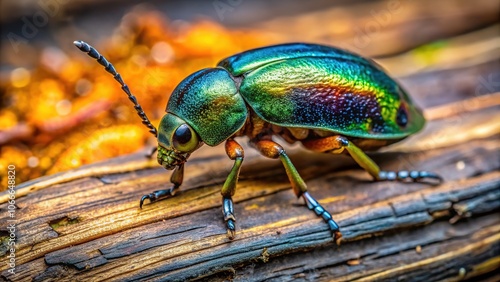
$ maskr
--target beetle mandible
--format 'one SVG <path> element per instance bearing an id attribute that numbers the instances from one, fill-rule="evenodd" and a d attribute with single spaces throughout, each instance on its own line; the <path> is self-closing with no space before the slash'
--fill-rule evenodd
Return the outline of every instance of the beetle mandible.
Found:
<path id="1" fill-rule="evenodd" d="M 440 175 L 425 171 L 383 171 L 362 150 L 374 150 L 399 141 L 423 128 L 425 121 L 421 111 L 417 108 L 402 87 L 385 73 L 383 69 L 373 61 L 347 51 L 327 46 L 302 43 L 292 43 L 253 49 L 221 60 L 215 68 L 202 69 L 185 78 L 174 90 L 166 106 L 166 113 L 160 122 L 158 130 L 153 126 L 134 96 L 115 69 L 95 48 L 82 41 L 73 42 L 79 49 L 95 59 L 119 82 L 133 104 L 142 121 L 158 140 L 157 158 L 160 165 L 169 170 L 174 170 L 171 178 L 172 188 L 156 191 L 142 197 L 140 201 L 141 209 L 145 200 L 152 202 L 172 196 L 181 185 L 183 180 L 184 164 L 192 152 L 204 144 L 215 146 L 225 141 L 225 151 L 234 164 L 221 190 L 223 215 L 229 240 L 235 237 L 235 219 L 232 197 L 235 192 L 244 154 L 243 149 L 234 138 L 248 135 L 250 144 L 267 158 L 280 159 L 284 166 L 295 195 L 304 199 L 308 208 L 324 219 L 337 242 L 341 237 L 340 228 L 329 213 L 308 193 L 306 185 L 282 147 L 271 138 L 277 135 L 289 143 L 298 142 L 311 151 L 338 154 L 345 151 L 376 180 L 420 181 L 427 178 L 442 181 Z"/>

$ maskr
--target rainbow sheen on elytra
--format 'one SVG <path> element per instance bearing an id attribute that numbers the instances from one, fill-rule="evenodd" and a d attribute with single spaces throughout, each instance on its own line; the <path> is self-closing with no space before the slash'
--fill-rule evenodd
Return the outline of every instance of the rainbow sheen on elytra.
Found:
<path id="1" fill-rule="evenodd" d="M 241 136 L 247 136 L 251 145 L 265 157 L 281 160 L 296 196 L 303 198 L 308 208 L 325 221 L 337 244 L 342 236 L 339 225 L 334 221 L 331 214 L 309 194 L 306 185 L 282 146 L 273 140 L 273 136 L 278 136 L 290 143 L 299 142 L 310 151 L 339 154 L 345 151 L 376 180 L 418 181 L 427 178 L 441 181 L 440 176 L 431 172 L 421 171 L 384 171 L 362 150 L 373 150 L 398 141 L 420 130 L 425 122 L 423 115 L 414 105 L 405 91 L 374 62 L 346 51 L 327 46 L 299 43 L 278 45 L 247 51 L 222 60 L 216 68 L 207 68 L 191 74 L 178 85 L 172 94 L 166 108 L 166 114 L 161 120 L 158 131 L 151 123 L 136 100 L 112 65 L 90 46 L 81 41 L 74 44 L 95 59 L 113 75 L 134 105 L 143 122 L 158 139 L 158 162 L 165 168 L 174 170 L 170 180 L 173 185 L 170 189 L 158 190 L 143 196 L 140 201 L 141 208 L 145 200 L 155 201 L 173 195 L 183 182 L 184 164 L 192 153 L 204 144 L 215 146 L 225 141 L 226 154 L 234 163 L 222 187 L 223 213 L 228 239 L 234 239 L 236 225 L 232 197 L 235 192 L 244 155 L 243 147 L 234 139 Z"/>

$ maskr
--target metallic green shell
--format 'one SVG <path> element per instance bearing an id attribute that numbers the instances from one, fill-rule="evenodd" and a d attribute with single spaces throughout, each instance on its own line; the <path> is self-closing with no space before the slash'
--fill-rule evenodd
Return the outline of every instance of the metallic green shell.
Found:
<path id="1" fill-rule="evenodd" d="M 200 137 L 207 145 L 214 146 L 219 144 L 238 131 L 244 124 L 248 114 L 244 100 L 239 94 L 234 81 L 226 70 L 219 68 L 211 68 L 201 70 L 189 76 L 180 83 L 173 92 L 167 105 L 166 111 L 180 117 L 196 131 Z"/>
<path id="2" fill-rule="evenodd" d="M 297 127 L 327 130 L 348 136 L 377 139 L 401 139 L 421 129 L 425 122 L 421 112 L 413 103 L 403 89 L 378 66 L 371 61 L 354 54 L 330 47 L 310 44 L 287 44 L 249 51 L 223 60 L 219 65 L 229 69 L 234 76 L 244 73 L 240 88 L 240 93 L 259 116 L 268 122 L 286 127 Z"/>

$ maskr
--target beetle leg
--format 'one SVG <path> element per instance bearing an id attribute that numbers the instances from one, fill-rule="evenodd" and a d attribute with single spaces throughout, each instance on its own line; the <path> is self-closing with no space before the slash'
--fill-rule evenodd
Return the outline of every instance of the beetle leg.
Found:
<path id="1" fill-rule="evenodd" d="M 181 164 L 175 168 L 171 176 L 170 180 L 173 185 L 170 189 L 158 190 L 146 195 L 142 196 L 140 202 L 140 208 L 142 208 L 143 204 L 146 199 L 149 199 L 150 203 L 154 202 L 160 199 L 169 197 L 174 196 L 175 192 L 179 188 L 183 181 L 184 171 L 184 164 Z"/>
<path id="2" fill-rule="evenodd" d="M 319 204 L 307 191 L 307 187 L 304 181 L 299 174 L 281 145 L 271 140 L 252 140 L 251 143 L 263 156 L 274 159 L 280 158 L 284 166 L 293 190 L 297 197 L 302 197 L 305 201 L 309 209 L 315 212 L 317 216 L 321 216 L 328 225 L 331 231 L 334 236 L 334 240 L 339 243 L 342 236 L 338 224 L 333 219 L 330 213 Z"/>
<path id="3" fill-rule="evenodd" d="M 234 195 L 240 171 L 241 165 L 243 161 L 244 157 L 244 151 L 240 144 L 232 139 L 228 139 L 225 144 L 226 153 L 231 160 L 234 160 L 234 164 L 223 186 L 221 191 L 223 203 L 223 212 L 224 220 L 226 223 L 227 237 L 232 240 L 235 236 L 235 220 L 234 212 L 232 196 Z"/>
<path id="4" fill-rule="evenodd" d="M 384 171 L 380 170 L 379 166 L 359 148 L 343 136 L 332 136 L 314 140 L 302 141 L 303 144 L 307 149 L 318 152 L 329 152 L 337 154 L 341 153 L 344 149 L 348 151 L 352 158 L 376 180 L 391 180 L 406 181 L 404 180 L 420 181 L 424 179 L 434 179 L 442 183 L 442 178 L 438 175 L 432 172 L 422 171 Z"/>

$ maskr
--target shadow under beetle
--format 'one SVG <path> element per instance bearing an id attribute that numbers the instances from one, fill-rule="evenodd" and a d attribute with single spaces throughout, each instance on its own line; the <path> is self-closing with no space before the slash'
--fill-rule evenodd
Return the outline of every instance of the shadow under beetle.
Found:
<path id="1" fill-rule="evenodd" d="M 300 141 L 304 147 L 312 151 L 337 154 L 347 151 L 356 162 L 377 180 L 409 180 L 418 181 L 426 178 L 441 181 L 440 177 L 432 172 L 420 171 L 383 171 L 362 151 L 376 149 L 399 141 L 421 129 L 425 122 L 422 112 L 415 106 L 405 91 L 373 61 L 340 49 L 315 44 L 295 43 L 259 48 L 234 55 L 219 62 L 217 67 L 203 69 L 190 75 L 177 86 L 171 95 L 158 130 L 152 125 L 141 107 L 113 66 L 90 45 L 82 41 L 73 42 L 79 49 L 95 59 L 119 82 L 133 104 L 142 121 L 158 141 L 158 163 L 169 170 L 174 170 L 170 180 L 173 185 L 170 189 L 155 191 L 140 198 L 140 208 L 147 199 L 153 202 L 173 195 L 183 182 L 184 164 L 192 152 L 204 144 L 215 146 L 225 141 L 225 151 L 234 164 L 222 188 L 223 214 L 229 240 L 235 237 L 235 219 L 232 197 L 235 192 L 241 165 L 244 158 L 244 150 L 233 138 L 248 135 L 251 145 L 265 157 L 282 160 L 295 195 L 304 199 L 308 208 L 324 219 L 337 242 L 341 239 L 340 228 L 329 213 L 307 192 L 307 187 L 281 145 L 272 140 L 272 136 L 278 136 L 290 143 Z"/>

